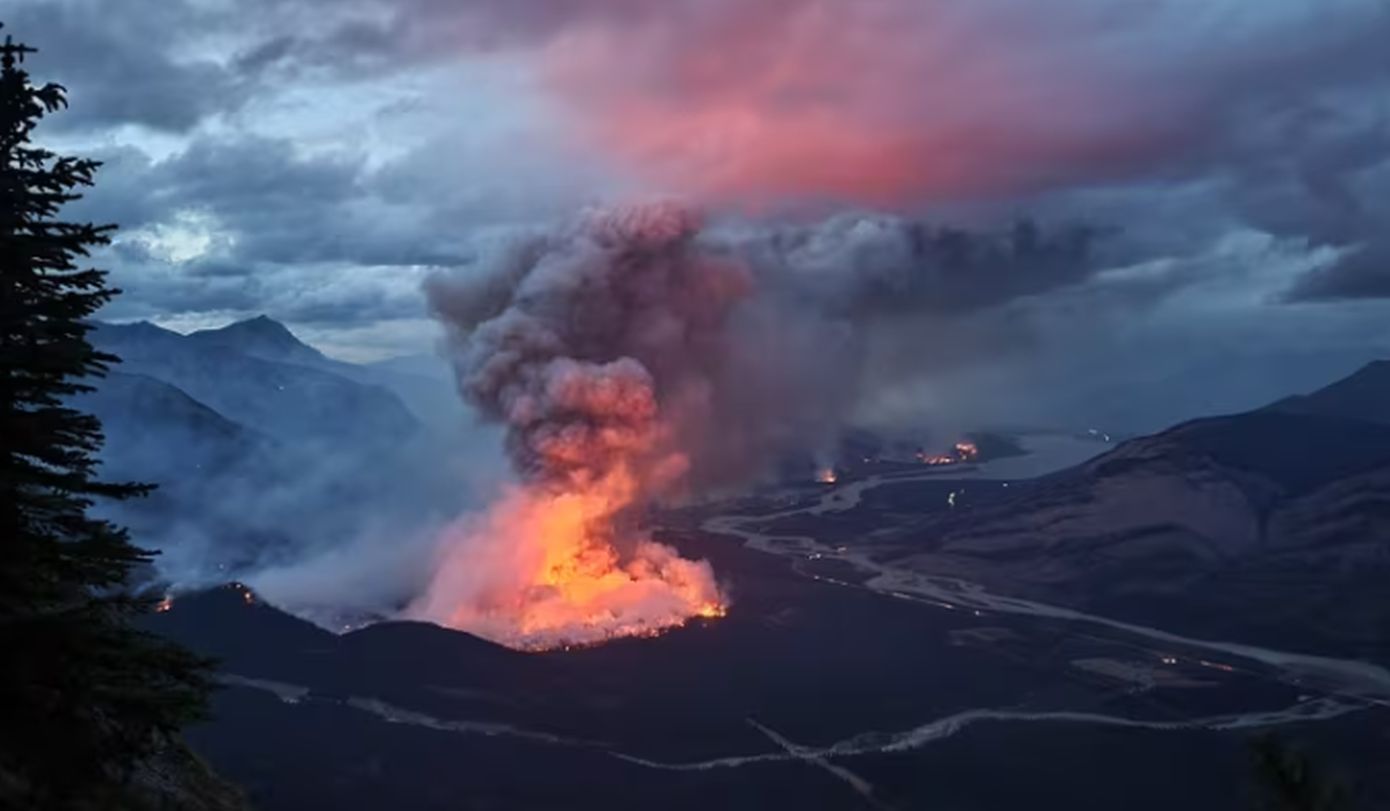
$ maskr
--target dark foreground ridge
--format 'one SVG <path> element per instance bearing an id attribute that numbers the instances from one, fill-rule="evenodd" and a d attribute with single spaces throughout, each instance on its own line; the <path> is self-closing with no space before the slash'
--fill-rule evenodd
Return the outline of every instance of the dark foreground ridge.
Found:
<path id="1" fill-rule="evenodd" d="M 960 807 L 1016 807 L 1042 795 L 1065 807 L 1238 808 L 1247 790 L 1246 748 L 1250 734 L 1270 728 L 1294 732 L 1355 774 L 1377 775 L 1371 764 L 1388 753 L 1379 731 L 1390 717 L 1383 708 L 1284 686 L 1247 661 L 1214 661 L 1204 652 L 1148 645 L 1142 639 L 1005 616 L 946 611 L 797 575 L 782 560 L 731 547 L 725 539 L 682 533 L 667 539 L 711 558 L 731 579 L 736 601 L 730 616 L 649 639 L 631 639 L 571 652 L 521 653 L 429 624 L 388 622 L 339 636 L 281 612 L 239 585 L 179 597 L 153 626 L 223 660 L 215 721 L 192 732 L 192 742 L 216 767 L 238 781 L 259 808 L 457 808 L 461 797 L 486 806 L 539 808 L 765 808 L 914 808 L 942 802 Z M 1163 780 L 1153 762 L 1180 765 L 1185 781 Z M 1010 781 L 997 780 L 998 763 L 1008 763 Z"/>

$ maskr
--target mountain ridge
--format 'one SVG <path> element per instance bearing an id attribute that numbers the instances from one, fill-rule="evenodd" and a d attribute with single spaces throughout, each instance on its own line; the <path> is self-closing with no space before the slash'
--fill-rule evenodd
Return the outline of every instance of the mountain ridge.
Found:
<path id="1" fill-rule="evenodd" d="M 1390 360 L 1378 360 L 1367 364 L 1349 376 L 1308 394 L 1289 396 L 1267 406 L 1263 410 L 1290 413 L 1309 413 L 1390 424 Z"/>
<path id="2" fill-rule="evenodd" d="M 1274 642 L 1287 635 L 1313 648 L 1383 660 L 1390 659 L 1390 605 L 1377 579 L 1390 576 L 1390 424 L 1360 418 L 1390 412 L 1390 387 L 1366 384 L 1368 369 L 1376 382 L 1390 365 L 1375 364 L 1298 399 L 1239 414 L 1190 420 L 1154 435 L 1129 440 L 1095 459 L 1021 487 L 997 502 L 922 518 L 901 528 L 884 558 L 917 571 L 960 576 L 1000 591 L 1138 620 L 1178 616 L 1192 633 Z"/>
<path id="3" fill-rule="evenodd" d="M 127 325 L 99 323 L 90 338 L 97 347 L 121 357 L 123 370 L 137 372 L 170 384 L 228 418 L 289 441 L 313 437 L 326 441 L 346 435 L 367 435 L 388 443 L 404 439 L 418 430 L 418 422 L 396 395 L 382 385 L 361 382 L 318 366 L 268 359 L 254 353 L 265 350 L 265 344 L 253 342 L 252 351 L 242 351 L 232 339 L 270 334 L 298 358 L 324 357 L 292 336 L 284 327 L 266 318 L 237 323 L 223 330 L 183 335 L 146 323 Z M 237 328 L 239 324 L 253 324 L 251 329 Z"/>
<path id="4" fill-rule="evenodd" d="M 223 327 L 196 331 L 184 336 L 190 341 L 213 346 L 224 346 L 266 360 L 295 363 L 302 365 L 333 365 L 341 363 L 330 359 L 319 350 L 302 341 L 280 322 L 262 314 L 251 318 L 231 323 Z"/>

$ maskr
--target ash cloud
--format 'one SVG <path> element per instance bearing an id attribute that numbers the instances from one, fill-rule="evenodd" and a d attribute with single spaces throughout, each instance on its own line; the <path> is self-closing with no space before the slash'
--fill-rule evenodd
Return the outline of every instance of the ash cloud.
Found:
<path id="1" fill-rule="evenodd" d="M 522 475 L 542 480 L 595 479 L 636 452 L 651 475 L 647 498 L 705 492 L 746 483 L 790 460 L 822 454 L 884 391 L 942 368 L 959 366 L 1030 340 L 1029 325 L 1006 315 L 1010 305 L 1087 284 L 1105 267 L 1097 247 L 1105 235 L 1085 226 L 1044 227 L 1027 221 L 999 231 L 971 231 L 886 215 L 841 215 L 815 225 L 776 228 L 728 222 L 704 223 L 689 207 L 667 203 L 593 211 L 565 227 L 524 236 L 475 265 L 436 275 L 425 284 L 432 310 L 446 326 L 462 395 L 487 418 L 507 427 L 509 452 Z M 970 330 L 982 318 L 989 329 Z"/>
<path id="2" fill-rule="evenodd" d="M 207 35 L 215 24 L 216 15 L 187 0 L 124 0 L 117 8 L 100 0 L 17 0 L 4 11 L 7 29 L 39 48 L 43 75 L 68 87 L 75 103 L 69 112 L 53 118 L 45 127 L 73 130 L 135 124 L 167 133 L 187 133 L 208 117 L 240 109 L 258 90 L 258 78 L 206 57 L 177 54 L 188 39 Z"/>
<path id="3" fill-rule="evenodd" d="M 797 309 L 785 291 L 763 286 L 776 281 L 772 273 L 762 273 L 728 245 L 702 235 L 700 217 L 677 204 L 659 204 L 590 212 L 560 233 L 535 236 L 508 248 L 492 266 L 433 277 L 426 287 L 432 307 L 449 330 L 462 392 L 484 415 L 509 426 L 509 446 L 520 471 L 543 478 L 591 479 L 603 476 L 611 460 L 641 456 L 651 493 L 682 479 L 700 485 L 727 483 L 760 472 L 781 452 L 834 431 L 851 404 L 853 346 L 843 326 Z"/>
<path id="4" fill-rule="evenodd" d="M 747 247 L 761 264 L 778 269 L 780 284 L 798 290 L 822 308 L 860 321 L 881 317 L 965 314 L 1021 298 L 1087 282 L 1102 267 L 1096 244 L 1108 234 L 1100 229 L 1079 225 L 1047 229 L 1025 219 L 1002 231 L 976 232 L 893 216 L 841 215 L 811 227 L 773 229 L 771 234 L 753 238 Z"/>

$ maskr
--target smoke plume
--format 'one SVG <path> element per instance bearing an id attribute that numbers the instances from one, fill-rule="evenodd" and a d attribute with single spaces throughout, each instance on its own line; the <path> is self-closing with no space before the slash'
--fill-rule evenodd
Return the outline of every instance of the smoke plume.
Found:
<path id="1" fill-rule="evenodd" d="M 447 333 L 460 392 L 482 417 L 501 426 L 518 482 L 484 514 L 463 518 L 444 534 L 436 577 L 410 613 L 521 647 L 548 647 L 658 631 L 699 615 L 718 615 L 728 603 L 710 568 L 648 539 L 641 529 L 643 513 L 655 503 L 742 485 L 795 455 L 807 460 L 828 447 L 862 396 L 867 353 L 891 324 L 982 307 L 1082 280 L 1093 272 L 1085 230 L 1047 236 L 1027 223 L 1002 236 L 977 236 L 884 217 L 833 220 L 815 228 L 766 236 L 704 228 L 698 215 L 674 203 L 591 211 L 566 229 L 520 240 L 490 262 L 431 278 L 426 295 Z"/>
<path id="2" fill-rule="evenodd" d="M 738 306 L 750 296 L 754 280 L 743 265 L 700 249 L 696 240 L 700 225 L 695 215 L 672 204 L 591 213 L 565 233 L 525 241 L 484 272 L 437 277 L 426 287 L 430 303 L 449 331 L 461 393 L 484 417 L 505 425 L 507 447 L 520 480 L 485 516 L 466 519 L 449 530 L 438 574 L 415 613 L 523 648 L 590 642 L 618 634 L 651 633 L 698 615 L 718 615 L 726 604 L 708 564 L 682 559 L 674 550 L 645 538 L 637 525 L 642 508 L 663 497 L 675 496 L 723 462 L 714 437 L 723 415 L 747 426 L 750 414 L 734 415 L 725 380 L 738 366 L 732 333 Z"/>

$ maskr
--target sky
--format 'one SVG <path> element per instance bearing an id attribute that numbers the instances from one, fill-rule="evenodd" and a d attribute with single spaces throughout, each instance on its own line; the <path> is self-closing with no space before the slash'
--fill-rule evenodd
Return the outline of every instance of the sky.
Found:
<path id="1" fill-rule="evenodd" d="M 114 245 L 96 258 L 125 292 L 102 316 L 192 330 L 266 312 L 330 354 L 356 361 L 430 351 L 439 334 L 420 287 L 434 273 L 467 269 L 520 234 L 555 226 L 589 207 L 665 198 L 702 211 L 711 233 L 744 251 L 774 253 L 800 276 L 874 315 L 865 374 L 877 382 L 867 416 L 888 421 L 930 408 L 947 418 L 1048 421 L 1086 404 L 1088 417 L 1145 426 L 1177 415 L 1241 407 L 1336 378 L 1390 347 L 1390 4 L 1381 0 L 971 0 L 119 0 L 2 0 L 5 31 L 40 49 L 30 71 L 69 88 L 71 106 L 39 131 L 44 144 L 105 161 L 96 189 L 71 214 L 122 226 Z M 1029 250 L 955 267 L 942 229 L 1012 235 L 1024 220 L 1066 250 Z"/>

